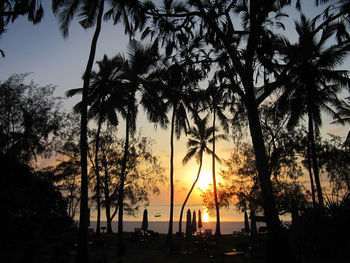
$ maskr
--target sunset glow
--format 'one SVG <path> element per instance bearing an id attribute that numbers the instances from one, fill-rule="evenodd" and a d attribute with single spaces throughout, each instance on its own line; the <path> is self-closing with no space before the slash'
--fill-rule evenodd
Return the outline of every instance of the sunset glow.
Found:
<path id="1" fill-rule="evenodd" d="M 203 191 L 204 191 L 208 189 L 212 183 L 212 177 L 211 173 L 207 172 L 202 172 L 200 175 L 199 179 L 197 183 L 197 186 Z"/>
<path id="2" fill-rule="evenodd" d="M 204 211 L 203 212 L 202 218 L 202 222 L 209 222 L 210 221 L 209 216 L 208 209 L 205 207 L 203 207 Z"/>

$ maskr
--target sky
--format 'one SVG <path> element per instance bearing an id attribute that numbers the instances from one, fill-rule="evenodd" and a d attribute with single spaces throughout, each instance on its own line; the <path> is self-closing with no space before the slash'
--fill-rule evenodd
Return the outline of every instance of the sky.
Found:
<path id="1" fill-rule="evenodd" d="M 8 29 L 0 38 L 0 48 L 5 52 L 6 58 L 0 58 L 0 81 L 5 81 L 12 73 L 32 73 L 28 78 L 41 85 L 56 84 L 56 95 L 63 97 L 65 92 L 69 89 L 82 87 L 82 75 L 85 69 L 93 33 L 93 29 L 85 30 L 75 21 L 71 24 L 68 38 L 64 38 L 59 30 L 57 19 L 53 15 L 49 5 L 49 1 L 43 1 L 45 13 L 42 22 L 36 25 L 29 23 L 25 17 L 18 18 L 13 24 L 9 24 Z M 186 155 L 185 136 L 180 140 L 175 142 L 175 203 L 182 203 L 186 194 L 196 175 L 198 166 L 193 160 L 185 166 L 182 165 L 182 158 Z M 110 57 L 127 51 L 128 38 L 124 34 L 122 26 L 104 22 L 98 42 L 95 60 L 101 60 L 104 54 Z M 149 124 L 141 108 L 138 119 L 138 128 L 142 130 L 143 135 L 152 137 L 157 140 L 153 148 L 153 152 L 161 157 L 162 165 L 166 170 L 164 175 L 169 176 L 170 140 L 170 130 L 154 129 L 153 124 Z M 322 132 L 323 136 L 329 132 L 343 137 L 348 129 L 341 126 L 329 125 L 330 119 L 325 117 Z M 217 144 L 217 154 L 224 159 L 229 158 L 234 146 L 231 140 Z M 293 20 L 297 12 L 288 8 L 287 13 L 291 16 L 286 23 L 286 33 L 292 40 L 296 37 Z M 211 157 L 205 156 L 202 177 L 202 184 L 211 179 Z M 169 188 L 166 184 L 162 189 L 160 196 L 152 197 L 151 203 L 169 203 Z M 312 5 L 313 1 L 305 1 L 304 13 L 311 16 L 317 14 L 319 10 Z M 79 99 L 79 97 L 65 100 L 64 106 L 68 112 Z M 197 188 L 188 203 L 201 203 Z M 349 58 L 343 68 L 350 69 Z M 123 136 L 123 129 L 121 124 L 119 136 Z"/>

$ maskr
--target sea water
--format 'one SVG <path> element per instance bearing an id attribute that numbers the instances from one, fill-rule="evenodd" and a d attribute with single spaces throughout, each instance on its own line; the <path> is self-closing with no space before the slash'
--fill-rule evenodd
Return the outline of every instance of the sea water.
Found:
<path id="1" fill-rule="evenodd" d="M 123 227 L 125 232 L 133 232 L 135 228 L 140 228 L 144 209 L 146 208 L 148 212 L 149 229 L 159 233 L 167 233 L 169 225 L 170 206 L 167 204 L 152 204 L 147 207 L 140 207 L 137 214 L 134 216 L 125 215 Z M 228 209 L 224 208 L 220 208 L 221 234 L 232 234 L 233 231 L 240 231 L 244 226 L 244 214 L 233 207 L 229 207 Z M 212 229 L 212 232 L 215 233 L 216 223 L 216 217 L 215 210 L 209 212 L 206 208 L 199 204 L 190 204 L 185 207 L 182 219 L 182 231 L 185 231 L 186 218 L 187 210 L 190 209 L 192 216 L 194 211 L 196 211 L 197 224 L 198 222 L 198 211 L 201 210 L 203 229 Z M 180 211 L 182 205 L 174 204 L 173 233 L 178 231 Z M 96 229 L 96 212 L 92 210 L 90 218 L 90 227 Z M 117 218 L 117 214 L 112 223 L 112 230 L 116 233 L 118 227 Z M 101 218 L 101 227 L 106 226 L 104 211 L 102 209 Z M 258 227 L 265 224 L 263 223 L 258 223 Z"/>

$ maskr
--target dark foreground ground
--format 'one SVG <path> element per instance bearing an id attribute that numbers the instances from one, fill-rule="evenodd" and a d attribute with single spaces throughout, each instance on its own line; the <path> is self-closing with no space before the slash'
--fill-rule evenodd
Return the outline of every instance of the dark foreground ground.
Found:
<path id="1" fill-rule="evenodd" d="M 182 263 L 209 262 L 253 262 L 250 244 L 248 236 L 241 236 L 225 235 L 220 238 L 214 238 L 214 236 L 194 236 L 190 238 L 178 237 L 174 236 L 172 252 L 170 254 L 166 241 L 166 234 L 145 235 L 141 235 L 133 233 L 125 233 L 125 239 L 126 255 L 121 258 L 122 262 L 136 263 L 141 262 L 149 263 L 166 262 Z M 15 262 L 64 263 L 75 263 L 76 251 L 76 239 L 71 235 L 63 235 L 59 237 L 53 238 L 40 244 L 34 244 L 20 250 L 16 249 L 12 250 L 1 251 L 0 258 L 0 262 Z M 121 262 L 117 256 L 117 234 L 101 234 L 98 236 L 89 236 L 89 263 Z M 224 252 L 232 252 L 234 251 L 245 252 L 240 255 L 235 255 L 225 256 Z"/>
<path id="2" fill-rule="evenodd" d="M 89 236 L 89 263 L 124 262 L 129 263 L 156 263 L 160 262 L 181 263 L 192 263 L 201 262 L 205 263 L 224 262 L 230 262 L 261 263 L 268 262 L 266 255 L 266 235 L 260 234 L 254 242 L 249 236 L 239 235 L 225 235 L 219 238 L 212 236 L 194 236 L 190 238 L 178 237 L 174 236 L 173 247 L 172 253 L 169 253 L 169 249 L 166 243 L 166 235 L 144 235 L 132 233 L 125 233 L 125 239 L 126 255 L 121 258 L 117 257 L 117 234 L 102 234 Z M 20 250 L 16 249 L 9 249 L 0 251 L 0 262 L 7 262 L 11 263 L 24 262 L 29 263 L 33 262 L 44 263 L 71 263 L 75 262 L 76 252 L 76 243 L 75 234 L 68 234 L 54 237 L 39 244 L 33 244 L 33 246 L 23 247 Z M 323 258 L 319 255 L 315 254 L 305 254 L 299 262 L 311 263 L 318 262 L 349 262 L 330 258 Z M 243 252 L 241 253 L 231 253 L 233 252 Z"/>

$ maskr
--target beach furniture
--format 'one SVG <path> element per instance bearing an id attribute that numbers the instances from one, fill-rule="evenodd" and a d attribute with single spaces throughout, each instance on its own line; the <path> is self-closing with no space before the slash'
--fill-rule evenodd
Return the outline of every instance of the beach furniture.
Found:
<path id="1" fill-rule="evenodd" d="M 205 233 L 204 231 L 205 235 L 211 236 L 209 235 L 212 235 L 212 229 L 205 229 Z"/>

